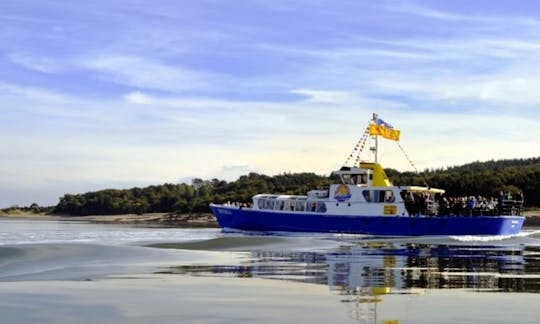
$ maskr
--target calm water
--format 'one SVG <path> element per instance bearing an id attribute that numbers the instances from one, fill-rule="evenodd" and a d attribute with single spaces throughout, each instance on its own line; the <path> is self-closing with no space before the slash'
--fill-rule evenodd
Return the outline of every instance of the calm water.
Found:
<path id="1" fill-rule="evenodd" d="M 255 233 L 222 233 L 216 229 L 198 229 L 152 228 L 46 221 L 0 220 L 0 282 L 43 280 L 91 280 L 113 274 L 157 273 L 196 277 L 243 278 L 262 278 L 281 283 L 293 282 L 327 287 L 329 295 L 338 296 L 337 300 L 352 323 L 509 323 L 537 323 L 537 312 L 540 301 L 540 231 L 530 228 L 515 237 L 449 237 L 393 238 L 355 235 L 311 234 L 287 234 L 259 235 Z M 211 255 L 199 254 L 203 251 L 212 251 Z M 235 322 L 224 317 L 221 322 Z M 286 311 L 282 322 L 288 322 Z"/>

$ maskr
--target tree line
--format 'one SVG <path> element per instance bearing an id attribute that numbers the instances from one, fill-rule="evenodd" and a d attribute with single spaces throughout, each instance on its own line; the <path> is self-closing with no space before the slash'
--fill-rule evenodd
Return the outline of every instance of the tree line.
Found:
<path id="1" fill-rule="evenodd" d="M 313 173 L 288 173 L 272 176 L 254 173 L 248 173 L 231 182 L 217 179 L 207 180 L 193 179 L 191 183 L 153 185 L 143 188 L 119 189 L 110 189 L 80 194 L 65 194 L 54 208 L 54 213 L 73 215 L 108 215 L 132 213 L 138 214 L 158 212 L 197 213 L 210 212 L 208 205 L 212 202 L 217 203 L 232 202 L 249 203 L 253 195 L 260 193 L 293 194 L 304 195 L 311 189 L 325 187 L 336 181 L 329 176 L 318 175 Z M 477 195 L 488 197 L 496 197 L 500 191 L 522 192 L 525 197 L 525 205 L 531 207 L 540 207 L 540 158 L 518 159 L 470 163 L 465 165 L 440 169 L 425 170 L 419 173 L 398 171 L 393 169 L 384 169 L 394 185 L 425 185 L 446 190 L 446 196 L 453 197 Z"/>

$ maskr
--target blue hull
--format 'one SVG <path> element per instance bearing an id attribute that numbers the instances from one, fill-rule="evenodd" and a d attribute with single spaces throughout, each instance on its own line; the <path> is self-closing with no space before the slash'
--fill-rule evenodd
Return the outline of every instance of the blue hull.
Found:
<path id="1" fill-rule="evenodd" d="M 215 205 L 209 205 L 222 228 L 226 228 L 250 231 L 320 232 L 365 234 L 376 235 L 411 236 L 427 235 L 512 235 L 520 233 L 525 218 L 521 216 L 474 216 L 470 217 L 458 216 L 411 217 L 407 216 L 355 216 L 333 215 L 318 213 L 306 213 L 256 210 L 249 208 L 243 208 Z"/>

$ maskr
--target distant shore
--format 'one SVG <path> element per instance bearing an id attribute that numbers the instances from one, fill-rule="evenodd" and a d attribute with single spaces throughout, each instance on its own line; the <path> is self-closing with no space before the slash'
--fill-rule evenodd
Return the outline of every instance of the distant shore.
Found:
<path id="1" fill-rule="evenodd" d="M 219 227 L 214 215 L 210 213 L 184 214 L 164 213 L 149 213 L 139 215 L 135 214 L 105 215 L 74 216 L 45 214 L 41 213 L 30 213 L 19 211 L 8 213 L 0 211 L 0 217 L 23 219 L 56 220 L 61 221 L 84 221 L 94 223 L 129 224 L 135 224 L 161 226 L 194 227 Z M 525 218 L 524 226 L 529 227 L 540 227 L 540 210 L 536 209 L 523 212 Z"/>
<path id="2" fill-rule="evenodd" d="M 523 212 L 523 216 L 527 217 L 526 218 L 524 224 L 524 226 L 536 227 L 540 227 L 540 210 L 538 209 L 533 209 L 535 210 L 525 211 Z"/>
<path id="3" fill-rule="evenodd" d="M 0 217 L 16 219 L 56 220 L 57 221 L 81 221 L 93 223 L 129 224 L 153 225 L 164 226 L 195 227 L 219 227 L 214 215 L 210 213 L 186 214 L 160 213 L 151 213 L 138 215 L 134 214 L 108 215 L 99 215 L 77 216 L 59 215 L 36 213 L 30 213 L 16 212 L 10 213 L 0 212 Z"/>

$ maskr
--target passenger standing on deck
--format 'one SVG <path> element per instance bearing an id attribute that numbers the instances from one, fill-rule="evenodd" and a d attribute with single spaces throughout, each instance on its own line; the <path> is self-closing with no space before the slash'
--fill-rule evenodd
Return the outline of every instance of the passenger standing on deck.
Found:
<path id="1" fill-rule="evenodd" d="M 474 196 L 470 196 L 470 197 L 467 203 L 467 207 L 469 215 L 470 216 L 474 215 L 473 214 L 473 211 L 476 206 L 476 198 Z"/>
<path id="2" fill-rule="evenodd" d="M 450 206 L 449 202 L 446 197 L 443 196 L 439 203 L 440 207 L 440 210 L 439 215 L 448 215 L 450 214 L 450 210 L 449 206 Z"/>
<path id="3" fill-rule="evenodd" d="M 499 215 L 502 215 L 503 213 L 503 205 L 505 198 L 503 191 L 501 191 L 499 192 L 498 201 L 498 211 Z"/>
<path id="4" fill-rule="evenodd" d="M 516 193 L 516 202 L 520 204 L 522 204 L 524 200 L 523 195 L 524 194 L 520 191 Z"/>
<path id="5" fill-rule="evenodd" d="M 524 199 L 523 194 L 521 191 L 518 191 L 516 195 L 516 203 L 515 203 L 517 210 L 517 215 L 521 215 L 521 210 L 523 206 Z"/>
<path id="6" fill-rule="evenodd" d="M 427 204 L 426 199 L 424 194 L 421 193 L 416 195 L 418 198 L 417 207 L 418 205 L 418 211 L 419 215 L 426 215 Z"/>

